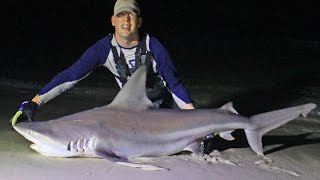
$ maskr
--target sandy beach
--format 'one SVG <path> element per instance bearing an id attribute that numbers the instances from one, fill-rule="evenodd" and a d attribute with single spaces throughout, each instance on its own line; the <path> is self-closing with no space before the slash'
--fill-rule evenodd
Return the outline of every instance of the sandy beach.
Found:
<path id="1" fill-rule="evenodd" d="M 204 156 L 182 153 L 169 156 L 136 159 L 136 161 L 169 169 L 168 171 L 148 171 L 127 167 L 100 158 L 56 158 L 44 156 L 30 148 L 31 143 L 15 130 L 10 128 L 8 123 L 23 101 L 32 99 L 54 76 L 70 67 L 90 47 L 96 42 L 114 31 L 111 21 L 115 1 L 97 0 L 83 1 L 4 1 L 1 5 L 2 46 L 0 56 L 0 180 L 162 180 L 320 180 L 320 72 L 319 68 L 320 48 L 319 5 L 310 1 L 268 1 L 264 2 L 224 1 L 141 1 L 143 23 L 141 30 L 158 39 L 168 50 L 179 75 L 197 108 L 218 108 L 228 102 L 232 101 L 236 110 L 243 116 L 249 116 L 269 111 L 307 103 L 314 103 L 319 106 L 306 117 L 300 117 L 264 135 L 262 141 L 265 155 L 274 161 L 268 163 L 256 155 L 249 146 L 243 130 L 236 130 L 233 134 L 236 140 L 228 141 L 218 137 L 205 141 L 206 151 Z M 37 110 L 35 117 L 35 121 L 46 121 L 108 104 L 113 100 L 120 89 L 109 70 L 101 66 L 71 89 L 53 99 Z M 100 55 L 99 62 L 103 63 Z M 101 51 L 107 50 L 101 47 Z"/>

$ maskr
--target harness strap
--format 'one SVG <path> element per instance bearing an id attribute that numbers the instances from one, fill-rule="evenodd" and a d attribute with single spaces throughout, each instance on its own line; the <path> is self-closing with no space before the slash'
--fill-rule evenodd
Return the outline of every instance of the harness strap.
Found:
<path id="1" fill-rule="evenodd" d="M 119 76 L 116 76 L 120 81 L 122 83 L 122 87 L 127 81 L 127 77 L 131 75 L 129 71 L 129 69 L 126 63 L 126 61 L 123 53 L 120 48 L 120 57 L 118 54 L 117 50 L 115 46 L 111 46 L 111 48 L 115 62 L 116 66 Z"/>
<path id="2" fill-rule="evenodd" d="M 137 70 L 142 64 L 146 64 L 147 68 L 150 68 L 151 62 L 151 52 L 148 51 L 146 45 L 146 35 L 142 35 L 139 37 L 142 37 L 140 41 L 138 43 L 135 54 L 135 70 Z M 143 54 L 145 57 L 145 59 L 142 59 Z"/>
<path id="3" fill-rule="evenodd" d="M 165 86 L 164 85 L 162 81 L 158 76 L 153 70 L 152 63 L 152 54 L 151 52 L 147 50 L 146 39 L 146 34 L 141 34 L 140 37 L 141 37 L 136 48 L 135 57 L 135 69 L 134 71 L 138 69 L 141 65 L 145 64 L 147 67 L 148 72 L 147 75 L 146 90 L 148 98 L 152 101 L 155 101 L 161 99 L 165 99 L 162 101 L 168 101 L 169 103 L 173 100 L 169 92 Z M 120 47 L 120 57 L 118 54 L 117 48 L 111 44 L 111 48 L 116 66 L 119 76 L 115 77 L 118 78 L 122 84 L 123 87 L 125 83 L 126 83 L 129 76 L 131 76 L 131 73 L 127 64 L 123 53 Z M 171 99 L 166 98 L 170 96 Z M 109 37 L 112 38 L 112 36 Z"/>

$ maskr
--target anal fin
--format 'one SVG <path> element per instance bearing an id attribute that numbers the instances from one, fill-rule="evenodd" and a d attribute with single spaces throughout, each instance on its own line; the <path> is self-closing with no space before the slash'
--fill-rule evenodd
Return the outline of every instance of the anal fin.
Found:
<path id="1" fill-rule="evenodd" d="M 224 139 L 230 141 L 231 141 L 235 139 L 231 134 L 234 130 L 230 130 L 232 131 L 226 131 L 219 133 L 219 136 Z"/>
<path id="2" fill-rule="evenodd" d="M 183 149 L 186 151 L 189 151 L 195 154 L 199 155 L 203 155 L 204 153 L 204 146 L 202 141 L 196 141 L 191 143 Z"/>

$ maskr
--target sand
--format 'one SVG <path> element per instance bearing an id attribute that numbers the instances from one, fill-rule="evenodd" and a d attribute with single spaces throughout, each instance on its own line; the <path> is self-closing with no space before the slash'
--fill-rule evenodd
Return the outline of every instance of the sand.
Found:
<path id="1" fill-rule="evenodd" d="M 229 142 L 222 140 L 218 138 L 214 138 L 208 141 L 212 149 L 210 153 L 203 156 L 198 155 L 182 154 L 144 159 L 138 159 L 142 162 L 170 169 L 167 171 L 143 171 L 139 169 L 126 167 L 98 158 L 54 158 L 41 155 L 29 148 L 30 143 L 22 136 L 12 129 L 8 128 L 8 121 L 16 110 L 23 98 L 32 97 L 34 94 L 34 89 L 22 89 L 4 86 L 0 86 L 0 93 L 1 98 L 0 105 L 0 179 L 12 180 L 23 179 L 56 179 L 63 180 L 84 179 L 99 180 L 103 179 L 114 180 L 126 179 L 129 180 L 162 180 L 179 179 L 183 180 L 218 179 L 255 179 L 259 180 L 280 179 L 306 179 L 311 180 L 320 179 L 320 122 L 311 117 L 303 118 L 299 118 L 276 129 L 266 134 L 263 139 L 264 151 L 267 157 L 271 158 L 274 162 L 268 163 L 264 162 L 260 157 L 257 157 L 247 144 L 245 138 L 241 132 L 235 134 L 236 140 Z M 37 117 L 46 120 L 100 105 L 108 99 L 98 100 L 92 95 L 85 96 L 76 94 L 62 95 L 46 105 L 48 107 L 39 110 Z M 81 101 L 85 97 L 87 101 Z M 115 94 L 111 93 L 110 97 Z"/>

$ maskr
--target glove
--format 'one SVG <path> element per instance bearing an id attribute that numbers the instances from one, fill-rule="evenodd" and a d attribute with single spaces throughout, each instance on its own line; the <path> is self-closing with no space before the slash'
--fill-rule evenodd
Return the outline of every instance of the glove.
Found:
<path id="1" fill-rule="evenodd" d="M 10 121 L 10 125 L 13 127 L 16 123 L 27 120 L 31 122 L 32 120 L 33 122 L 33 117 L 37 108 L 38 108 L 38 104 L 32 101 L 24 101 L 21 105 L 17 112 L 16 113 Z"/>

